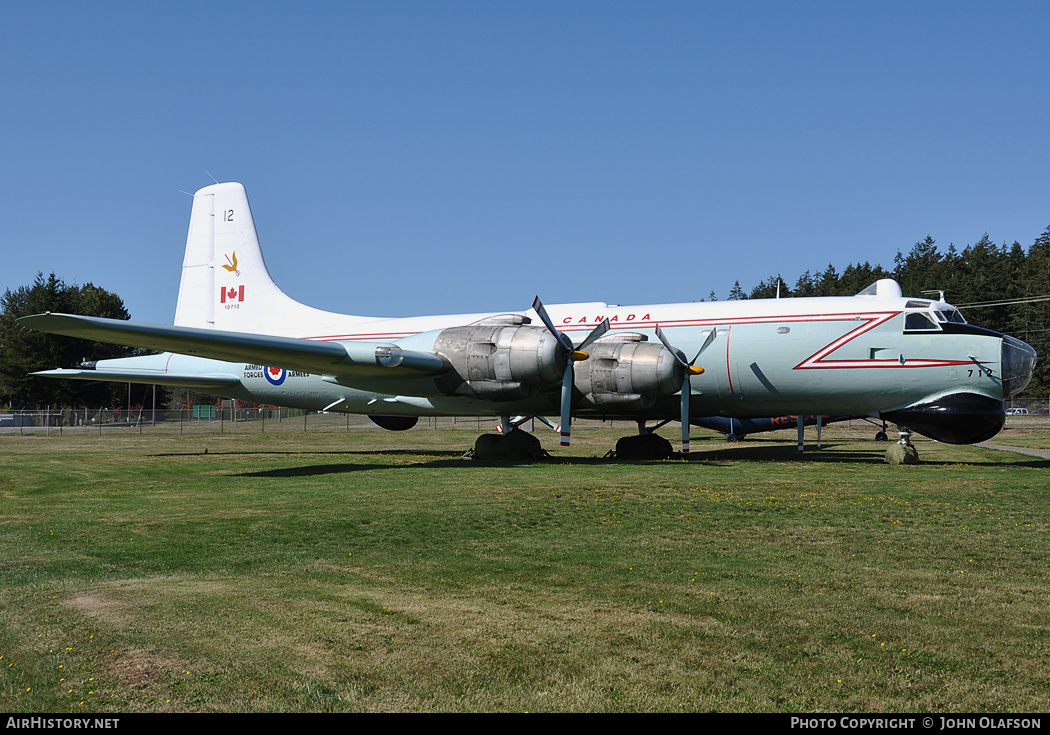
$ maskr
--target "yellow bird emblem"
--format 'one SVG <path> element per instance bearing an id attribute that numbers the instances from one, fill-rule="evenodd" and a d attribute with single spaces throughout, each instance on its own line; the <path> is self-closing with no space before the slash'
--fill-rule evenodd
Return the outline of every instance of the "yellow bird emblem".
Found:
<path id="1" fill-rule="evenodd" d="M 223 268 L 230 272 L 234 273 L 239 276 L 240 272 L 238 268 L 238 263 L 237 258 L 235 250 L 232 255 L 232 260 L 230 255 L 225 256 L 229 265 L 222 265 Z"/>

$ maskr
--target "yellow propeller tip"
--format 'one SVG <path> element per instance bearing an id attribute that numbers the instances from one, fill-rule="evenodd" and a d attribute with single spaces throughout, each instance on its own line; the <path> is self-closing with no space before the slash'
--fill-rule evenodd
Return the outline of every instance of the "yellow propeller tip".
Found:
<path id="1" fill-rule="evenodd" d="M 703 367 L 697 366 L 689 366 L 688 370 L 690 374 L 697 375 L 703 374 L 705 371 Z"/>
<path id="2" fill-rule="evenodd" d="M 583 361 L 589 359 L 589 353 L 582 351 L 577 350 L 572 352 L 571 357 L 572 361 Z"/>

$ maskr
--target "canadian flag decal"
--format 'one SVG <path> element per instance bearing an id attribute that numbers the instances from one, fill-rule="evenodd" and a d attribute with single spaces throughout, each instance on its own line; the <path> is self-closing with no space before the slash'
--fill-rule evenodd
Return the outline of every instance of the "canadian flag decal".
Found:
<path id="1" fill-rule="evenodd" d="M 239 287 L 232 287 L 228 288 L 222 287 L 220 288 L 221 296 L 221 303 L 234 302 L 244 302 L 244 286 L 240 285 Z"/>

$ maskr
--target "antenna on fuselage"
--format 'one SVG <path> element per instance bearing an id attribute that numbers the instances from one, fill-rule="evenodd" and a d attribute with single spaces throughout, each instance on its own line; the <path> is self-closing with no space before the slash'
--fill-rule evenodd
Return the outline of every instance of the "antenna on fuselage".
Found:
<path id="1" fill-rule="evenodd" d="M 779 299 L 780 297 L 780 288 L 782 279 L 780 274 L 779 273 L 777 279 L 777 283 L 776 298 Z"/>

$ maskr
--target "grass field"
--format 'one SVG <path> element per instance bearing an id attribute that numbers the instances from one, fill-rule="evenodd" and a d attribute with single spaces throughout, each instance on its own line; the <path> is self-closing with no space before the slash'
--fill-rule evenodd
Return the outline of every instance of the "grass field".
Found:
<path id="1" fill-rule="evenodd" d="M 620 462 L 598 459 L 625 431 L 581 423 L 570 450 L 556 449 L 554 433 L 540 434 L 555 459 L 523 464 L 486 464 L 459 459 L 476 437 L 475 429 L 393 433 L 364 429 L 187 436 L 136 434 L 0 435 L 0 709 L 21 711 L 654 711 L 1045 711 L 1050 697 L 1050 610 L 1047 460 L 977 447 L 954 447 L 917 439 L 922 466 L 892 467 L 880 462 L 887 445 L 872 442 L 873 428 L 828 427 L 823 451 L 796 456 L 793 430 L 729 445 L 712 435 L 695 440 L 692 461 Z M 996 443 L 1050 447 L 1050 431 L 1016 422 Z"/>

